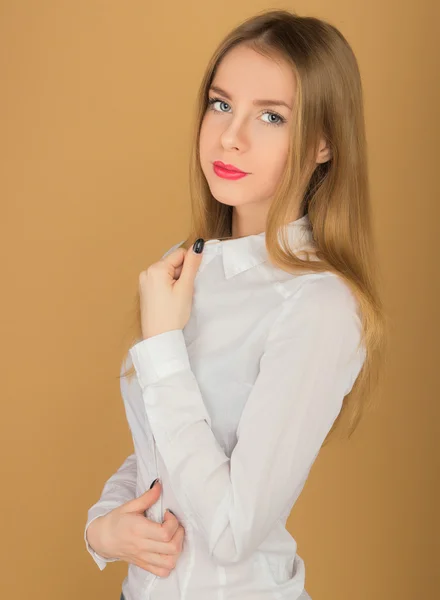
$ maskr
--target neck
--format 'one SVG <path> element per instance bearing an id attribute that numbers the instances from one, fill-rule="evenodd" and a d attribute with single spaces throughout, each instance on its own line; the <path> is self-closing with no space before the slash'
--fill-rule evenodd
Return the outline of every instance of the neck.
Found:
<path id="1" fill-rule="evenodd" d="M 240 207 L 233 207 L 232 214 L 232 239 L 263 233 L 266 228 L 267 211 L 259 210 L 255 210 L 255 204 L 250 204 Z M 289 219 L 288 223 L 297 220 L 303 216 L 298 209 L 297 209 Z"/>

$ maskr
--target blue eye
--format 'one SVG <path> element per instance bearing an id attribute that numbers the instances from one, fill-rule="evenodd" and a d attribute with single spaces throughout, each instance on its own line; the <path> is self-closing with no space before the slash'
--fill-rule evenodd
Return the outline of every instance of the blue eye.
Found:
<path id="1" fill-rule="evenodd" d="M 277 113 L 270 111 L 264 111 L 263 114 L 268 114 L 277 118 L 279 120 L 275 122 L 273 121 L 268 122 L 263 120 L 264 125 L 271 125 L 278 126 L 282 125 L 286 122 L 285 118 Z M 222 110 L 218 111 L 212 107 L 217 101 L 229 107 L 228 103 L 216 97 L 208 99 L 208 109 L 214 112 L 227 112 Z"/>

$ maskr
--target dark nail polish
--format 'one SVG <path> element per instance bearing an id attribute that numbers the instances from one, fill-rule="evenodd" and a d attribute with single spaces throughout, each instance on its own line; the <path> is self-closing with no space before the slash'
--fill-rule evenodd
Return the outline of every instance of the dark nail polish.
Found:
<path id="1" fill-rule="evenodd" d="M 198 238 L 194 244 L 193 246 L 193 250 L 194 252 L 200 254 L 203 250 L 204 246 L 204 242 L 205 243 L 203 238 Z"/>
<path id="2" fill-rule="evenodd" d="M 150 489 L 152 489 L 154 485 L 159 479 L 160 478 L 156 478 L 152 483 L 150 486 Z"/>

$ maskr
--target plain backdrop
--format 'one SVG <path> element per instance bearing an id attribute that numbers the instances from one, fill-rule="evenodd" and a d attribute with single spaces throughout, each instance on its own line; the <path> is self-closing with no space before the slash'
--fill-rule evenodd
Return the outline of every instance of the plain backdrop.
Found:
<path id="1" fill-rule="evenodd" d="M 390 356 L 376 409 L 368 414 L 349 443 L 333 441 L 320 454 L 287 523 L 306 565 L 306 588 L 314 600 L 414 600 L 440 597 L 438 575 L 439 439 L 438 314 L 439 299 L 438 208 L 439 89 L 438 74 L 439 3 L 430 2 L 315 0 L 270 4 L 256 0 L 163 2 L 96 0 L 0 1 L 0 133 L 1 378 L 3 382 L 1 430 L 1 560 L 0 597 L 7 599 L 118 600 L 128 563 L 113 563 L 101 572 L 85 549 L 83 534 L 88 508 L 97 501 L 105 481 L 133 450 L 117 379 L 139 273 L 186 236 L 189 222 L 188 155 L 196 92 L 209 57 L 221 38 L 241 20 L 265 8 L 284 8 L 330 20 L 344 33 L 357 55 L 364 85 L 374 222 L 384 279 L 383 299 L 392 318 Z"/>

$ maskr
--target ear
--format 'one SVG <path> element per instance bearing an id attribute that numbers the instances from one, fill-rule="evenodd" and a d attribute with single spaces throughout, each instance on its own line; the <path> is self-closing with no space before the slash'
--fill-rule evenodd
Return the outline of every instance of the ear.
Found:
<path id="1" fill-rule="evenodd" d="M 331 159 L 332 155 L 331 149 L 325 138 L 321 138 L 320 144 L 316 161 L 318 163 L 322 163 L 326 162 Z"/>

